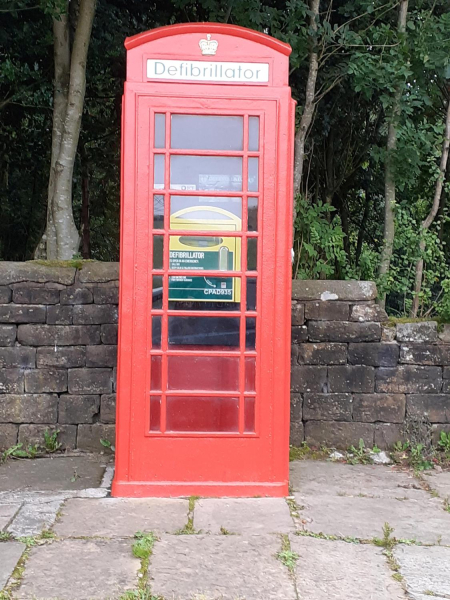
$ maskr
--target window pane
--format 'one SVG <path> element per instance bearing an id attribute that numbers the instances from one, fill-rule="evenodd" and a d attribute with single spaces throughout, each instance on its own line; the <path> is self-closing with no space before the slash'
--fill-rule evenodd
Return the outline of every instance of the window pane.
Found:
<path id="1" fill-rule="evenodd" d="M 250 198 L 249 196 L 248 201 L 248 228 L 247 226 L 248 231 L 258 231 L 258 198 Z"/>
<path id="2" fill-rule="evenodd" d="M 232 150 L 243 150 L 243 117 L 235 116 L 179 115 L 172 115 L 171 120 L 171 148 L 178 149 Z"/>
<path id="3" fill-rule="evenodd" d="M 247 238 L 247 270 L 257 270 L 257 238 Z"/>
<path id="4" fill-rule="evenodd" d="M 240 278 L 202 277 L 174 276 L 169 278 L 169 308 L 176 310 L 240 310 Z"/>
<path id="5" fill-rule="evenodd" d="M 160 431 L 160 425 L 161 403 L 161 396 L 150 396 L 150 431 Z"/>
<path id="6" fill-rule="evenodd" d="M 154 189 L 164 189 L 164 176 L 165 156 L 160 154 L 154 154 Z"/>
<path id="7" fill-rule="evenodd" d="M 244 405 L 244 431 L 247 433 L 251 433 L 255 431 L 255 397 L 246 397 Z"/>
<path id="8" fill-rule="evenodd" d="M 162 357 L 158 355 L 159 356 L 151 356 L 151 382 L 150 387 L 151 391 L 161 391 L 162 377 L 161 369 L 162 365 Z"/>
<path id="9" fill-rule="evenodd" d="M 255 392 L 256 367 L 256 357 L 245 357 L 245 392 Z"/>
<path id="10" fill-rule="evenodd" d="M 258 172 L 259 158 L 248 158 L 248 190 L 253 192 L 258 191 Z"/>
<path id="11" fill-rule="evenodd" d="M 165 148 L 165 114 L 155 114 L 155 148 Z"/>
<path id="12" fill-rule="evenodd" d="M 257 279 L 252 277 L 253 278 L 247 278 L 247 292 L 246 305 L 247 303 L 246 309 L 250 311 L 252 310 L 256 310 L 256 305 L 257 283 Z"/>
<path id="13" fill-rule="evenodd" d="M 249 117 L 249 151 L 259 151 L 259 117 Z"/>
<path id="14" fill-rule="evenodd" d="M 239 357 L 225 357 L 217 355 L 218 356 L 168 356 L 168 390 L 187 390 L 191 391 L 195 390 L 216 391 L 238 391 L 239 387 Z"/>
<path id="15" fill-rule="evenodd" d="M 246 349 L 251 350 L 255 350 L 256 327 L 256 319 L 252 317 L 246 317 Z"/>
<path id="16" fill-rule="evenodd" d="M 162 269 L 163 265 L 163 257 L 164 239 L 162 235 L 153 235 L 153 269 Z"/>
<path id="17" fill-rule="evenodd" d="M 238 157 L 202 156 L 186 156 L 181 155 L 170 157 L 170 189 L 204 190 L 242 191 L 242 158 Z"/>
<path id="18" fill-rule="evenodd" d="M 238 398 L 226 397 L 194 397 L 168 396 L 166 400 L 167 415 L 166 418 L 166 426 L 168 431 L 181 432 L 238 432 L 239 408 L 239 402 Z"/>
<path id="19" fill-rule="evenodd" d="M 164 195 L 153 195 L 153 229 L 164 229 Z"/>
<path id="20" fill-rule="evenodd" d="M 161 347 L 161 316 L 153 316 L 152 319 L 152 347 L 156 349 L 160 349 Z"/>
<path id="21" fill-rule="evenodd" d="M 171 196 L 170 203 L 170 229 L 184 229 L 188 228 L 205 229 L 203 225 L 207 224 L 209 229 L 209 225 L 213 224 L 217 230 L 222 230 L 238 231 L 242 230 L 242 199 L 238 197 L 212 197 L 190 196 Z"/>
<path id="22" fill-rule="evenodd" d="M 169 316 L 169 345 L 173 347 L 179 346 L 200 347 L 219 347 L 235 348 L 239 347 L 239 317 L 208 317 L 204 316 L 196 317 L 187 317 Z"/>
<path id="23" fill-rule="evenodd" d="M 154 276 L 152 279 L 152 309 L 162 309 L 163 301 L 163 285 L 162 276 Z"/>

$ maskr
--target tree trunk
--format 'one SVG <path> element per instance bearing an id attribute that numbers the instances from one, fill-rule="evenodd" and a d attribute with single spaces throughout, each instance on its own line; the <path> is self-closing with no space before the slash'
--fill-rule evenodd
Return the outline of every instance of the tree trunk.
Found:
<path id="1" fill-rule="evenodd" d="M 317 40 L 314 38 L 317 31 L 317 22 L 319 11 L 320 0 L 311 0 L 310 5 L 310 28 L 314 33 L 314 37 L 311 41 L 311 47 L 309 59 L 309 68 L 306 89 L 305 103 L 300 123 L 300 126 L 295 136 L 294 171 L 294 196 L 300 193 L 302 179 L 306 137 L 313 117 L 315 106 L 314 98 L 318 71 L 318 63 Z"/>
<path id="2" fill-rule="evenodd" d="M 371 198 L 369 186 L 370 186 L 370 182 L 368 180 L 365 189 L 365 195 L 364 210 L 358 232 L 357 242 L 355 254 L 355 264 L 356 268 L 358 268 L 361 255 L 364 238 L 365 230 L 368 219 L 370 213 L 371 203 Z"/>
<path id="3" fill-rule="evenodd" d="M 80 224 L 81 240 L 81 254 L 83 259 L 90 259 L 91 248 L 90 247 L 90 226 L 89 203 L 89 167 L 84 149 L 81 155 L 81 184 L 82 200 Z"/>
<path id="4" fill-rule="evenodd" d="M 448 102 L 445 125 L 445 133 L 440 162 L 438 178 L 436 182 L 434 196 L 432 206 L 428 215 L 421 225 L 421 229 L 422 233 L 429 229 L 435 218 L 438 212 L 440 204 L 448 159 L 450 143 L 450 97 Z M 422 236 L 420 243 L 420 257 L 416 264 L 415 273 L 415 286 L 413 302 L 410 314 L 413 318 L 417 317 L 419 305 L 419 296 L 421 291 L 423 275 L 423 255 L 425 248 L 425 240 Z"/>
<path id="5" fill-rule="evenodd" d="M 395 216 L 394 212 L 396 196 L 395 174 L 394 171 L 393 158 L 397 145 L 397 126 L 401 108 L 402 86 L 397 86 L 394 98 L 390 121 L 388 125 L 387 148 L 385 167 L 385 200 L 384 223 L 384 241 L 382 249 L 378 276 L 383 279 L 389 271 L 391 258 L 392 257 L 395 232 Z M 398 25 L 398 32 L 401 36 L 405 33 L 408 8 L 408 0 L 401 0 L 399 8 Z M 379 303 L 384 309 L 386 299 L 385 292 L 379 299 Z"/>

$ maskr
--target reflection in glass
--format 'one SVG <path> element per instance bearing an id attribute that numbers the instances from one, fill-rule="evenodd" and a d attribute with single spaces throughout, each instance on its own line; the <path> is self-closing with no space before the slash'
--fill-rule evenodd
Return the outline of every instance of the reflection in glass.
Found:
<path id="1" fill-rule="evenodd" d="M 256 310 L 256 306 L 257 284 L 257 279 L 254 277 L 248 277 L 247 280 L 247 285 L 246 310 L 251 311 Z"/>
<path id="2" fill-rule="evenodd" d="M 165 114 L 161 114 L 155 113 L 155 148 L 165 148 Z"/>
<path id="3" fill-rule="evenodd" d="M 249 130 L 249 151 L 259 151 L 259 117 L 249 117 L 249 124 L 248 122 Z"/>
<path id="4" fill-rule="evenodd" d="M 257 269 L 257 238 L 247 238 L 247 270 L 252 271 Z"/>
<path id="5" fill-rule="evenodd" d="M 169 341 L 169 346 L 206 346 L 231 347 L 235 348 L 239 347 L 239 325 L 240 321 L 239 317 L 188 317 L 168 316 Z"/>
<path id="6" fill-rule="evenodd" d="M 150 388 L 151 391 L 161 391 L 162 379 L 162 374 L 161 370 L 162 362 L 162 356 L 158 355 L 151 356 L 151 366 L 150 373 L 151 377 Z"/>
<path id="7" fill-rule="evenodd" d="M 244 432 L 251 433 L 255 431 L 255 397 L 246 397 L 244 407 Z"/>
<path id="8" fill-rule="evenodd" d="M 214 356 L 168 356 L 168 390 L 186 390 L 193 391 L 197 390 L 212 391 L 237 391 L 239 388 L 239 357 L 225 357 L 218 355 Z"/>
<path id="9" fill-rule="evenodd" d="M 163 265 L 163 257 L 164 237 L 161 235 L 153 235 L 153 269 L 162 269 Z"/>
<path id="10" fill-rule="evenodd" d="M 166 425 L 167 431 L 180 432 L 237 432 L 239 419 L 239 399 L 235 397 L 214 397 L 200 396 L 196 397 L 168 396 L 166 400 Z"/>
<path id="11" fill-rule="evenodd" d="M 171 196 L 170 201 L 170 212 L 171 216 L 184 209 L 192 209 L 187 212 L 175 216 L 170 225 L 171 229 L 178 228 L 177 221 L 201 223 L 205 221 L 209 222 L 213 221 L 218 225 L 218 229 L 223 229 L 239 231 L 242 229 L 242 223 L 236 219 L 242 219 L 242 199 L 238 197 L 212 197 L 190 196 Z"/>
<path id="12" fill-rule="evenodd" d="M 150 396 L 150 431 L 160 431 L 161 404 L 161 396 Z"/>
<path id="13" fill-rule="evenodd" d="M 153 276 L 152 281 L 152 309 L 162 309 L 163 303 L 163 283 L 162 276 Z"/>
<path id="14" fill-rule="evenodd" d="M 171 189 L 195 190 L 211 190 L 242 191 L 242 157 L 200 156 L 192 156 L 176 155 L 170 157 L 170 185 Z"/>
<path id="15" fill-rule="evenodd" d="M 251 350 L 255 350 L 256 327 L 256 318 L 250 317 L 246 317 L 246 349 Z"/>
<path id="16" fill-rule="evenodd" d="M 164 195 L 153 195 L 153 229 L 164 229 Z"/>
<path id="17" fill-rule="evenodd" d="M 152 347 L 155 349 L 161 349 L 161 316 L 152 316 Z"/>
<path id="18" fill-rule="evenodd" d="M 176 149 L 232 150 L 243 150 L 243 117 L 235 116 L 180 115 L 174 114 L 171 118 L 171 148 Z"/>
<path id="19" fill-rule="evenodd" d="M 248 191 L 258 191 L 258 168 L 259 158 L 248 158 Z"/>
<path id="20" fill-rule="evenodd" d="M 248 199 L 248 231 L 258 231 L 258 198 L 250 197 Z"/>
<path id="21" fill-rule="evenodd" d="M 245 392 L 255 392 L 256 368 L 256 357 L 245 357 Z"/>
<path id="22" fill-rule="evenodd" d="M 154 154 L 154 189 L 164 189 L 164 174 L 165 156 L 161 154 Z"/>

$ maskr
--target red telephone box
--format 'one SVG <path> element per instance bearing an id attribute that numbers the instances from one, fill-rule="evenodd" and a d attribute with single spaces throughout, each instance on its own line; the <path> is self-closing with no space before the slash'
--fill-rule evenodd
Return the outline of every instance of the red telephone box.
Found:
<path id="1" fill-rule="evenodd" d="M 289 46 L 269 36 L 237 26 L 206 23 L 195 23 L 158 28 L 127 39 L 127 76 L 123 105 L 120 297 L 116 471 L 112 491 L 114 496 L 280 496 L 288 494 L 291 268 L 294 105 L 288 84 Z"/>

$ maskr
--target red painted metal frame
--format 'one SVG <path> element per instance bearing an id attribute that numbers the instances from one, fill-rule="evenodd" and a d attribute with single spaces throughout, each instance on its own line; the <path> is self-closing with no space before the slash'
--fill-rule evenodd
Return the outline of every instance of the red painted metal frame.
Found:
<path id="1" fill-rule="evenodd" d="M 289 46 L 263 34 L 235 26 L 215 24 L 186 24 L 157 29 L 127 39 L 127 81 L 125 85 L 122 128 L 122 182 L 120 300 L 116 456 L 116 470 L 112 491 L 113 495 L 130 497 L 199 495 L 214 496 L 280 496 L 288 494 L 288 454 L 289 424 L 291 248 L 292 244 L 292 182 L 294 107 L 287 82 Z M 193 230 L 170 230 L 170 194 L 179 195 L 242 197 L 242 230 L 231 235 L 241 238 L 241 268 L 236 271 L 202 271 L 202 276 L 241 277 L 240 311 L 169 310 L 168 283 L 170 275 L 198 275 L 198 271 L 177 271 L 169 268 L 169 235 L 191 235 Z M 218 61 L 269 62 L 271 71 L 269 85 L 238 85 L 183 82 L 146 82 L 145 64 L 148 57 Z M 171 113 L 194 114 L 239 115 L 244 116 L 244 150 L 238 151 L 170 150 L 170 117 Z M 239 156 L 243 157 L 242 192 L 224 192 L 171 190 L 169 178 L 170 155 Z M 238 432 L 166 432 L 165 405 L 167 396 L 239 397 Z M 169 356 L 239 357 L 239 386 L 235 391 L 167 390 Z M 213 316 L 240 318 L 239 348 L 168 347 L 168 320 L 169 316 Z M 155 113 L 166 113 L 165 148 L 153 148 L 153 121 Z M 260 116 L 260 144 L 258 152 L 248 152 L 248 116 Z M 253 192 L 247 190 L 247 157 L 259 157 L 259 191 Z M 153 154 L 165 154 L 164 189 L 153 190 Z M 161 391 L 150 391 L 150 363 L 152 355 L 162 357 Z M 199 39 L 209 33 L 220 43 L 217 57 L 201 56 L 198 47 Z M 150 395 L 161 397 L 161 431 L 150 431 Z M 153 229 L 153 194 L 164 195 L 164 229 Z M 256 386 L 254 392 L 245 392 L 245 357 L 256 357 Z M 255 397 L 255 432 L 244 432 L 244 400 L 248 397 Z M 258 197 L 258 229 L 247 233 L 247 197 Z M 162 269 L 152 269 L 153 235 L 163 236 L 164 246 Z M 152 278 L 155 274 L 163 278 L 163 308 L 152 308 Z M 246 310 L 246 277 L 257 277 L 256 310 Z M 249 271 L 246 266 L 248 237 L 258 239 L 257 271 Z M 160 316 L 162 323 L 161 348 L 152 348 L 151 316 Z M 256 348 L 246 349 L 246 317 L 256 318 Z M 196 235 L 216 235 L 210 231 L 195 231 Z"/>

